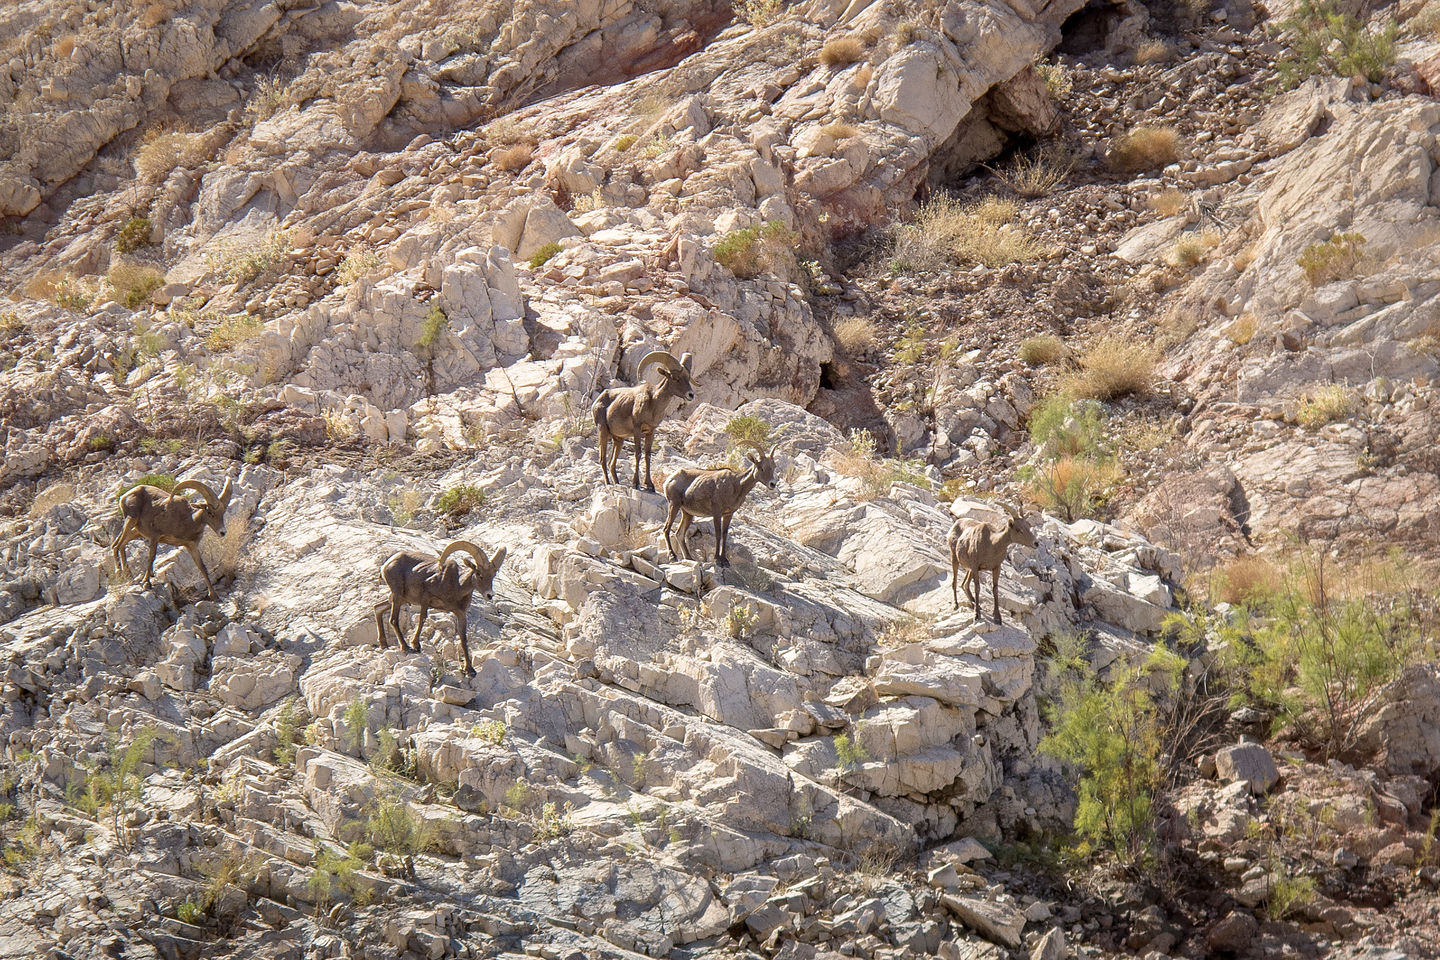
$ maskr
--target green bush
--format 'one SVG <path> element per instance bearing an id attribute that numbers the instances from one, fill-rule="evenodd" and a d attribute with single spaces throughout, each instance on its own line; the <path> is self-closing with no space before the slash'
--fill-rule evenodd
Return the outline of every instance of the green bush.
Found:
<path id="1" fill-rule="evenodd" d="M 559 242 L 550 242 L 539 248 L 528 261 L 529 267 L 533 270 L 538 269 L 564 249 Z"/>
<path id="2" fill-rule="evenodd" d="M 177 919 L 186 924 L 196 925 L 203 921 L 205 912 L 199 904 L 188 899 L 177 906 L 176 913 Z"/>
<path id="3" fill-rule="evenodd" d="M 264 322 L 257 316 L 247 313 L 236 313 L 225 318 L 207 335 L 206 342 L 212 352 L 227 352 L 237 346 L 259 336 L 264 331 Z"/>
<path id="4" fill-rule="evenodd" d="M 437 304 L 433 304 L 422 322 L 420 335 L 416 342 L 417 349 L 430 350 L 438 341 L 448 327 L 449 319 L 443 309 Z"/>
<path id="5" fill-rule="evenodd" d="M 1099 679 L 1087 662 L 1076 657 L 1063 671 L 1059 681 L 1059 695 L 1053 704 L 1052 728 L 1040 743 L 1040 751 L 1081 769 L 1074 828 L 1089 843 L 1106 847 L 1128 866 L 1141 866 L 1153 858 L 1156 802 L 1164 784 L 1165 770 L 1163 759 L 1172 736 L 1154 695 L 1178 691 L 1186 661 L 1163 647 L 1157 647 L 1142 665 L 1114 667 L 1109 683 Z"/>
<path id="6" fill-rule="evenodd" d="M 739 447 L 763 448 L 770 438 L 772 431 L 770 424 L 762 418 L 748 415 L 731 418 L 724 429 L 732 449 Z"/>
<path id="7" fill-rule="evenodd" d="M 127 482 L 120 487 L 117 497 L 121 497 L 130 490 L 141 485 L 153 486 L 166 491 L 173 489 L 177 482 L 176 476 L 169 474 L 147 474 L 133 481 Z"/>
<path id="8" fill-rule="evenodd" d="M 1330 74 L 1345 78 L 1361 75 L 1371 82 L 1381 81 L 1395 61 L 1397 26 L 1393 18 L 1373 27 L 1338 9 L 1335 0 L 1302 0 L 1294 12 L 1279 24 L 1281 37 L 1289 48 L 1277 63 L 1282 85 L 1289 89 L 1317 74 Z"/>
<path id="9" fill-rule="evenodd" d="M 1058 513 L 1067 522 L 1095 515 L 1111 487 L 1120 479 L 1121 473 L 1108 440 L 1108 419 L 1099 403 L 1078 401 L 1066 392 L 1059 392 L 1038 403 L 1031 413 L 1029 427 L 1033 442 L 1044 452 L 1043 461 L 1022 469 L 1019 474 L 1029 496 L 1043 508 Z"/>
<path id="10" fill-rule="evenodd" d="M 1352 276 L 1363 257 L 1366 238 L 1357 232 L 1335 234 L 1328 241 L 1308 245 L 1296 261 L 1311 284 L 1317 286 Z"/>
<path id="11" fill-rule="evenodd" d="M 448 490 L 441 494 L 435 502 L 434 512 L 456 518 L 465 516 L 481 507 L 485 501 L 485 493 L 481 488 L 471 485 L 463 485 Z"/>
<path id="12" fill-rule="evenodd" d="M 126 221 L 117 233 L 116 242 L 116 251 L 121 254 L 127 254 L 151 245 L 152 224 L 148 217 L 136 216 Z"/>
<path id="13" fill-rule="evenodd" d="M 772 220 L 761 226 L 753 226 L 728 233 L 715 244 L 712 252 L 715 259 L 740 279 L 752 279 L 767 271 L 773 272 L 786 263 L 786 258 L 793 262 L 793 249 L 798 237 L 780 221 Z"/>

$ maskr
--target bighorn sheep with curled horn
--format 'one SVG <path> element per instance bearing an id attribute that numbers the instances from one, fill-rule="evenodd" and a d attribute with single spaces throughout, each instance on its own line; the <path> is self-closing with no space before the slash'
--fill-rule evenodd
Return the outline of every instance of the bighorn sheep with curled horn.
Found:
<path id="1" fill-rule="evenodd" d="M 728 534 L 733 515 L 757 483 L 763 483 L 771 488 L 775 487 L 773 454 L 778 444 L 773 444 L 767 451 L 756 445 L 754 451 L 746 454 L 749 465 L 742 471 L 727 466 L 716 468 L 679 468 L 665 482 L 664 491 L 669 507 L 664 531 L 667 545 L 673 558 L 692 560 L 686 540 L 690 524 L 695 517 L 713 518 L 715 539 L 715 559 L 718 566 L 728 566 Z M 678 532 L 679 554 L 671 540 L 671 530 L 678 516 L 680 521 Z"/>
<path id="2" fill-rule="evenodd" d="M 665 350 L 649 352 L 640 362 L 637 373 L 642 382 L 637 386 L 606 389 L 598 396 L 591 409 L 599 434 L 599 455 L 605 482 L 618 484 L 617 462 L 625 439 L 633 437 L 635 444 L 635 462 L 634 487 L 639 490 L 641 446 L 643 436 L 646 489 L 652 492 L 656 489 L 651 478 L 651 455 L 655 429 L 664 418 L 671 400 L 694 400 L 694 392 L 691 377 L 693 355 L 687 352 L 678 361 Z M 651 365 L 660 365 L 661 382 L 657 385 L 643 382 L 646 371 Z"/>
<path id="3" fill-rule="evenodd" d="M 216 593 L 198 549 L 198 544 L 207 526 L 223 537 L 225 533 L 224 517 L 232 495 L 231 481 L 227 478 L 220 494 L 216 495 L 211 487 L 197 479 L 179 482 L 170 491 L 147 484 L 136 485 L 119 497 L 119 509 L 126 522 L 111 546 L 117 565 L 127 577 L 132 576 L 125 553 L 126 544 L 135 539 L 149 540 L 150 548 L 143 585 L 150 588 L 158 545 L 162 543 L 186 549 L 204 577 L 210 599 L 216 599 Z M 181 495 L 192 490 L 201 493 L 204 504 L 195 504 Z"/>
<path id="4" fill-rule="evenodd" d="M 488 601 L 493 597 L 493 580 L 508 551 L 503 545 L 488 559 L 480 548 L 470 541 L 458 540 L 447 545 L 438 558 L 410 551 L 398 551 L 384 561 L 380 569 L 380 577 L 390 591 L 390 599 L 375 606 L 375 617 L 381 647 L 389 645 L 382 615 L 388 605 L 389 619 L 402 649 L 420 653 L 420 635 L 429 609 L 452 613 L 455 619 L 467 676 L 475 676 L 469 653 L 467 635 L 467 612 L 473 595 L 478 589 Z M 407 646 L 399 621 L 401 607 L 406 603 L 419 606 L 420 612 L 411 646 Z M 452 559 L 457 552 L 469 553 L 473 559 Z"/>
<path id="5" fill-rule="evenodd" d="M 952 592 L 956 610 L 960 607 L 958 596 L 960 585 L 958 571 L 961 566 L 967 569 L 963 584 L 968 599 L 973 602 L 976 621 L 980 619 L 980 572 L 988 570 L 992 577 L 993 611 L 996 624 L 1001 623 L 998 599 L 998 581 L 1000 569 L 1011 543 L 1034 548 L 1037 542 L 1028 523 L 1014 508 L 1001 504 L 1008 516 L 1000 525 L 971 518 L 958 518 L 950 529 L 947 540 L 952 567 Z"/>

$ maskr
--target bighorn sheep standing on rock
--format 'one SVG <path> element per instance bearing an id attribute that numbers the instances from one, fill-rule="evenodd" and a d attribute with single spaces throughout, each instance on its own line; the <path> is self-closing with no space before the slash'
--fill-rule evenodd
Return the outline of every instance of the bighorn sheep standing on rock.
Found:
<path id="1" fill-rule="evenodd" d="M 640 361 L 637 375 L 643 380 L 646 370 L 652 365 L 660 365 L 661 382 L 657 385 L 642 382 L 638 386 L 607 389 L 598 396 L 591 409 L 599 434 L 599 455 L 605 482 L 619 483 L 616 466 L 625 439 L 633 437 L 635 442 L 635 464 L 634 487 L 639 490 L 641 446 L 643 437 L 646 489 L 652 492 L 656 489 L 651 478 L 651 455 L 655 429 L 664 418 L 671 399 L 694 400 L 694 393 L 691 378 L 693 355 L 687 352 L 678 360 L 665 351 L 652 351 Z M 610 451 L 612 441 L 615 449 Z"/>
<path id="2" fill-rule="evenodd" d="M 198 549 L 198 544 L 207 526 L 221 536 L 225 535 L 224 516 L 232 495 L 231 483 L 228 477 L 218 497 L 208 485 L 196 480 L 182 481 L 168 491 L 148 484 L 140 484 L 126 491 L 119 499 L 119 509 L 125 520 L 123 528 L 111 546 L 117 565 L 127 577 L 132 576 L 125 553 L 128 542 L 135 539 L 149 540 L 150 548 L 143 586 L 151 586 L 153 567 L 159 543 L 182 547 L 187 550 L 205 579 L 210 599 L 216 599 L 216 593 Z M 201 493 L 205 502 L 197 505 L 181 495 L 191 490 Z"/>
<path id="3" fill-rule="evenodd" d="M 728 566 L 728 533 L 733 515 L 757 483 L 775 487 L 773 454 L 776 444 L 767 449 L 746 454 L 749 465 L 742 471 L 728 467 L 714 468 L 679 468 L 665 481 L 664 492 L 669 506 L 665 530 L 666 542 L 673 558 L 692 560 L 686 540 L 689 527 L 694 517 L 713 517 L 715 541 L 715 560 L 719 566 Z M 678 533 L 679 554 L 671 540 L 671 530 L 678 515 L 680 521 Z"/>
<path id="4" fill-rule="evenodd" d="M 1028 523 L 1012 508 L 1004 506 L 1008 517 L 1000 526 L 970 518 L 957 519 L 949 532 L 947 540 L 952 566 L 952 591 L 956 610 L 960 607 L 958 599 L 959 586 L 958 569 L 963 566 L 967 570 L 963 585 L 968 599 L 973 602 L 976 620 L 980 620 L 980 573 L 987 570 L 991 572 L 995 619 L 997 624 L 1001 623 L 998 600 L 998 581 L 1000 568 L 1005 559 L 1009 545 L 1016 544 L 1027 547 L 1036 547 L 1036 539 Z"/>
<path id="5" fill-rule="evenodd" d="M 379 574 L 391 593 L 390 601 L 375 605 L 375 616 L 381 647 L 388 646 L 388 641 L 382 615 L 388 604 L 390 622 L 403 650 L 420 651 L 419 638 L 429 609 L 452 613 L 455 617 L 467 677 L 475 676 L 470 657 L 467 638 L 467 613 L 473 594 L 479 589 L 487 600 L 491 599 L 493 580 L 507 553 L 506 547 L 499 548 L 493 557 L 487 558 L 482 550 L 471 542 L 460 540 L 448 545 L 438 558 L 409 551 L 396 552 L 384 561 Z M 420 607 L 420 612 L 411 646 L 407 647 L 399 622 L 401 606 L 408 603 Z M 451 560 L 456 552 L 470 553 L 474 560 Z"/>

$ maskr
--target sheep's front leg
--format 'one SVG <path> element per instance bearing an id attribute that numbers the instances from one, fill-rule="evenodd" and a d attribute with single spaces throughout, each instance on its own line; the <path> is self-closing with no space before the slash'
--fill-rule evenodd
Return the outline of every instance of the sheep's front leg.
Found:
<path id="1" fill-rule="evenodd" d="M 958 562 L 958 558 L 952 553 L 951 557 L 952 575 L 952 598 L 954 602 L 954 609 L 958 611 L 959 607 L 958 596 L 959 589 Z"/>
<path id="2" fill-rule="evenodd" d="M 998 566 L 990 571 L 992 576 L 993 611 L 995 620 L 998 625 L 1002 623 L 999 608 L 999 594 L 998 585 L 1000 568 Z"/>
<path id="3" fill-rule="evenodd" d="M 467 611 L 462 609 L 455 614 L 459 639 L 461 647 L 465 673 L 467 677 L 472 678 L 477 674 L 473 668 L 468 647 L 467 628 Z"/>
<path id="4" fill-rule="evenodd" d="M 637 431 L 633 438 L 635 453 L 635 460 L 633 482 L 633 487 L 638 490 L 640 487 L 640 472 L 642 453 L 642 431 Z"/>
<path id="5" fill-rule="evenodd" d="M 645 435 L 645 487 L 648 492 L 657 492 L 651 476 L 651 461 L 654 437 L 653 431 L 647 431 Z"/>
<path id="6" fill-rule="evenodd" d="M 124 576 L 128 579 L 133 577 L 126 554 L 125 549 L 129 541 L 137 535 L 135 520 L 131 519 L 126 521 L 120 533 L 112 544 L 112 552 L 116 560 L 117 568 L 123 572 Z"/>
<path id="7" fill-rule="evenodd" d="M 149 540 L 150 546 L 145 575 L 142 582 L 143 586 L 149 588 L 152 582 L 153 568 L 159 543 L 156 539 Z"/>
<path id="8" fill-rule="evenodd" d="M 218 599 L 207 570 L 196 547 L 190 544 L 184 544 L 185 548 L 195 562 L 201 573 L 207 585 L 208 595 L 211 600 Z"/>
<path id="9" fill-rule="evenodd" d="M 414 653 L 420 653 L 421 649 L 419 641 L 420 637 L 428 612 L 428 607 L 421 605 L 420 612 L 412 643 Z M 402 637 L 402 647 L 403 645 L 403 635 Z"/>
<path id="10" fill-rule="evenodd" d="M 724 555 L 724 547 L 725 543 L 724 534 L 725 529 L 723 525 L 721 513 L 717 511 L 713 515 L 713 525 L 715 541 L 715 560 L 717 565 L 723 567 L 729 565 L 728 557 Z"/>

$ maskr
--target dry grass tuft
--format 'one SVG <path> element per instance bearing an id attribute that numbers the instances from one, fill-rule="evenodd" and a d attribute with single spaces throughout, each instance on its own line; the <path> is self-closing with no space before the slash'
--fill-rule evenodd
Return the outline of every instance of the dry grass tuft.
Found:
<path id="1" fill-rule="evenodd" d="M 75 40 L 73 36 L 67 36 L 58 41 L 56 48 L 56 55 L 60 58 L 69 58 L 75 49 Z"/>
<path id="2" fill-rule="evenodd" d="M 1132 173 L 1164 166 L 1175 161 L 1179 153 L 1179 134 L 1172 126 L 1143 126 L 1113 138 L 1107 158 L 1112 169 L 1122 173 Z"/>
<path id="3" fill-rule="evenodd" d="M 843 140 L 856 136 L 859 132 L 857 127 L 852 124 L 841 121 L 836 121 L 822 127 L 820 132 L 837 140 Z"/>
<path id="4" fill-rule="evenodd" d="M 205 160 L 203 135 L 175 130 L 167 131 L 158 129 L 147 135 L 131 160 L 140 178 L 151 181 L 163 180 L 178 166 L 190 166 Z"/>
<path id="5" fill-rule="evenodd" d="M 517 172 L 529 165 L 533 157 L 533 148 L 527 143 L 518 143 L 512 146 L 497 149 L 490 154 L 491 163 L 499 169 L 506 172 Z"/>
<path id="6" fill-rule="evenodd" d="M 1200 233 L 1187 233 L 1178 238 L 1174 247 L 1166 259 L 1174 267 L 1188 270 L 1206 261 L 1210 253 L 1219 242 L 1219 236 L 1211 231 Z"/>
<path id="7" fill-rule="evenodd" d="M 1163 217 L 1171 217 L 1181 213 L 1190 205 L 1190 195 L 1184 191 L 1172 188 L 1161 191 L 1149 198 L 1148 204 L 1153 211 Z"/>
<path id="8" fill-rule="evenodd" d="M 1249 343 L 1254 337 L 1258 324 L 1256 317 L 1252 314 L 1246 313 L 1232 322 L 1226 332 L 1226 337 L 1239 346 L 1243 346 Z"/>
<path id="9" fill-rule="evenodd" d="M 24 289 L 25 295 L 32 299 L 45 300 L 63 308 L 81 311 L 87 311 L 94 301 L 95 289 L 92 281 L 82 280 L 68 271 L 46 270 L 38 273 L 27 282 Z"/>
<path id="10" fill-rule="evenodd" d="M 1077 371 L 1068 377 L 1062 389 L 1074 397 L 1107 401 L 1128 395 L 1142 395 L 1148 392 L 1153 383 L 1157 355 L 1152 346 L 1119 336 L 1112 336 L 1095 343 L 1080 357 Z"/>
<path id="11" fill-rule="evenodd" d="M 169 19 L 170 13 L 167 3 L 156 2 L 147 5 L 140 19 L 142 26 L 147 29 L 152 29 Z"/>
<path id="12" fill-rule="evenodd" d="M 1354 397 L 1350 390 L 1339 384 L 1329 384 L 1307 394 L 1301 398 L 1296 414 L 1296 420 L 1300 425 L 1311 428 L 1317 428 L 1348 417 L 1354 408 Z"/>
<path id="13" fill-rule="evenodd" d="M 830 67 L 837 67 L 846 66 L 862 59 L 865 54 L 865 45 L 859 37 L 847 36 L 834 39 L 826 43 L 821 50 L 820 59 L 823 64 Z"/>
<path id="14" fill-rule="evenodd" d="M 963 203 L 949 195 L 943 194 L 921 207 L 912 223 L 898 226 L 895 236 L 895 250 L 892 267 L 897 270 L 930 270 L 943 268 L 951 262 L 979 263 L 991 268 L 1038 259 L 1044 255 L 1046 249 L 1014 222 L 1016 207 L 1012 201 L 991 197 L 974 204 Z"/>
<path id="15" fill-rule="evenodd" d="M 154 292 L 164 284 L 164 273 L 153 266 L 123 260 L 114 264 L 109 271 L 106 278 L 114 292 L 116 300 L 121 303 L 128 309 L 134 310 L 144 304 Z"/>
<path id="16" fill-rule="evenodd" d="M 1022 361 L 1033 366 L 1044 366 L 1056 363 L 1065 356 L 1065 346 L 1059 337 L 1051 335 L 1045 335 L 1025 340 L 1020 346 L 1019 355 Z"/>
<path id="17" fill-rule="evenodd" d="M 1238 605 L 1252 606 L 1278 594 L 1282 585 L 1281 571 L 1272 563 L 1256 555 L 1240 555 L 1212 572 L 1210 586 L 1211 600 Z"/>
<path id="18" fill-rule="evenodd" d="M 1316 287 L 1353 276 L 1364 255 L 1365 237 L 1357 232 L 1336 234 L 1324 242 L 1309 245 L 1296 261 L 1311 284 Z"/>
<path id="19" fill-rule="evenodd" d="M 995 172 L 1018 195 L 1033 198 L 1047 196 L 1068 177 L 1074 168 L 1076 161 L 1074 156 L 1062 141 L 1054 141 L 1026 155 L 1017 156 L 1006 169 Z"/>
<path id="20" fill-rule="evenodd" d="M 1061 100 L 1069 96 L 1073 91 L 1073 80 L 1068 71 L 1060 63 L 1039 63 L 1035 68 L 1044 82 L 1052 98 L 1057 100 Z"/>
<path id="21" fill-rule="evenodd" d="M 1134 64 L 1143 65 L 1168 61 L 1172 55 L 1173 51 L 1169 43 L 1163 40 L 1155 39 L 1141 43 L 1137 49 L 1134 58 Z"/>
<path id="22" fill-rule="evenodd" d="M 835 337 L 845 354 L 854 358 L 862 357 L 874 347 L 877 333 L 876 325 L 872 320 L 862 317 L 850 317 L 835 325 Z"/>

